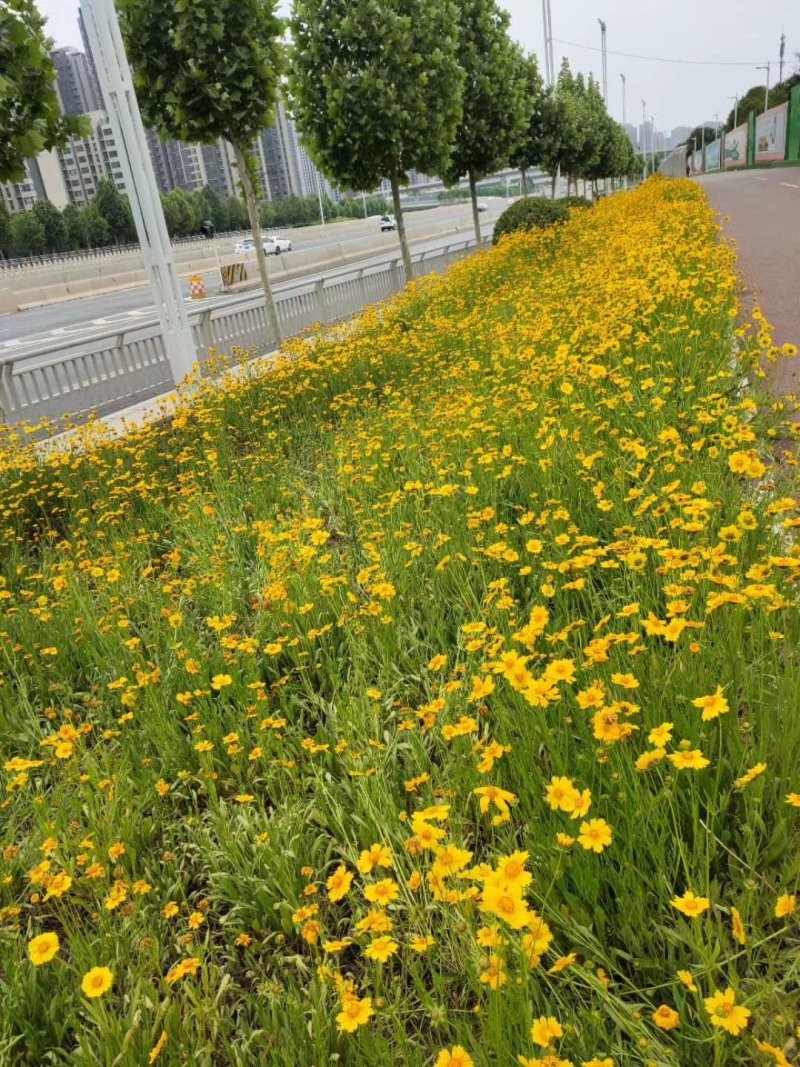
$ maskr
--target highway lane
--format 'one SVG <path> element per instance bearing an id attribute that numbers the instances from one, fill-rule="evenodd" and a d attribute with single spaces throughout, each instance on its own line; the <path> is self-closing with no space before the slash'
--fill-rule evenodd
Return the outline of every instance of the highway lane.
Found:
<path id="1" fill-rule="evenodd" d="M 24 311 L 0 316 L 0 354 L 11 353 L 23 339 L 61 333 L 71 334 L 76 330 L 98 328 L 121 321 L 130 316 L 149 317 L 153 312 L 153 305 L 148 299 L 148 286 L 144 285 L 117 292 L 75 299 Z M 293 250 L 306 250 L 379 233 L 378 217 L 284 231 L 293 240 Z M 414 251 L 418 248 L 421 233 L 433 223 L 451 222 L 469 226 L 471 219 L 470 203 L 449 204 L 416 213 L 410 212 L 406 215 L 406 226 Z M 488 210 L 483 217 L 494 221 L 507 204 L 502 198 L 486 198 Z M 220 293 L 221 283 L 218 269 L 203 273 L 209 295 Z M 232 255 L 234 242 L 228 239 L 216 243 L 219 255 Z M 188 282 L 183 278 L 182 287 L 185 297 L 189 294 Z M 276 229 L 264 232 L 283 232 Z"/>
<path id="2" fill-rule="evenodd" d="M 107 318 L 106 322 L 96 325 L 83 323 L 77 324 L 74 330 L 60 328 L 40 337 L 24 337 L 14 347 L 5 347 L 0 344 L 0 357 L 14 356 L 19 366 L 31 368 L 50 361 L 53 357 L 52 352 L 29 356 L 28 352 L 40 350 L 42 343 L 52 342 L 71 341 L 70 350 L 80 352 L 82 339 L 105 329 L 119 328 L 124 329 L 129 337 L 135 338 L 137 320 L 144 322 L 155 317 L 154 307 L 144 309 L 141 315 L 135 313 L 125 312 Z M 399 257 L 397 250 L 388 250 L 346 266 L 309 273 L 303 277 L 277 283 L 273 287 L 273 292 L 277 294 L 301 284 L 310 284 L 323 278 L 332 278 L 338 275 L 351 275 L 359 269 L 379 266 Z M 449 245 L 454 245 L 472 238 L 472 231 L 462 234 L 441 236 L 418 242 L 413 247 L 414 254 L 435 252 Z M 215 307 L 224 306 L 227 302 L 242 298 L 242 293 L 215 298 L 213 302 Z M 482 234 L 485 239 L 492 234 L 493 219 L 482 216 Z M 187 299 L 187 310 L 197 310 L 198 304 Z"/>

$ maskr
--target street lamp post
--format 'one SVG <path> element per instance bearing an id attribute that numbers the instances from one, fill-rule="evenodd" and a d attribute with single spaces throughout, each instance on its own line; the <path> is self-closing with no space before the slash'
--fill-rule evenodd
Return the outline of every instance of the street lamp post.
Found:
<path id="1" fill-rule="evenodd" d="M 174 381 L 178 384 L 191 372 L 197 357 L 193 335 L 189 323 L 141 117 L 113 0 L 80 0 L 88 38 L 120 160 L 143 258 L 162 332 L 166 353 Z"/>
<path id="2" fill-rule="evenodd" d="M 620 73 L 622 85 L 622 110 L 623 126 L 627 137 L 626 104 L 626 77 L 624 73 Z M 627 173 L 624 177 L 624 188 L 627 192 L 628 186 L 628 177 Z"/>
<path id="3" fill-rule="evenodd" d="M 646 119 L 646 103 L 644 99 L 642 99 L 642 143 L 641 148 L 644 162 L 643 167 L 643 181 L 646 180 L 647 174 L 647 142 Z"/>
<path id="4" fill-rule="evenodd" d="M 765 100 L 764 105 L 764 111 L 768 110 L 769 104 L 770 71 L 770 62 L 768 62 L 764 65 L 757 66 L 756 69 L 763 70 L 766 72 Z"/>
<path id="5" fill-rule="evenodd" d="M 738 125 L 738 103 L 739 97 L 737 93 L 736 95 L 728 98 L 729 100 L 732 99 L 735 101 L 734 107 L 734 111 L 733 128 L 735 129 Z"/>
<path id="6" fill-rule="evenodd" d="M 651 114 L 650 120 L 651 122 L 651 145 L 652 167 L 652 173 L 655 173 L 656 146 L 655 141 L 656 140 L 654 118 Z"/>
<path id="7" fill-rule="evenodd" d="M 555 83 L 555 77 L 554 62 L 552 44 L 552 21 L 550 0 L 542 0 L 543 26 L 545 61 L 545 79 L 548 86 L 552 87 Z"/>
<path id="8" fill-rule="evenodd" d="M 325 219 L 323 207 L 323 201 L 322 194 L 319 171 L 315 170 L 316 184 L 317 190 L 321 225 L 325 225 Z"/>

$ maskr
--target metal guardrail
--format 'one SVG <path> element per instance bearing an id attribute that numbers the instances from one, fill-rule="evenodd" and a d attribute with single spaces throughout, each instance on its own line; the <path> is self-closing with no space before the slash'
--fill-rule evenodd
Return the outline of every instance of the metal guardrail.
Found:
<path id="1" fill-rule="evenodd" d="M 67 415 L 81 417 L 90 413 L 107 414 L 170 390 L 174 385 L 160 325 L 155 315 L 151 319 L 135 321 L 123 327 L 105 328 L 74 338 L 59 338 L 0 357 L 0 407 L 5 423 L 34 423 Z M 402 260 L 398 257 L 386 262 L 346 269 L 318 280 L 297 280 L 274 294 L 282 335 L 287 338 L 317 323 L 327 324 L 340 320 L 401 290 L 406 282 Z M 270 335 L 262 293 L 258 290 L 189 310 L 189 319 L 201 363 L 207 360 L 212 350 L 229 354 L 235 349 L 265 353 L 277 347 L 277 339 Z M 412 277 L 441 271 L 475 247 L 475 238 L 452 243 L 434 251 L 412 254 Z"/>

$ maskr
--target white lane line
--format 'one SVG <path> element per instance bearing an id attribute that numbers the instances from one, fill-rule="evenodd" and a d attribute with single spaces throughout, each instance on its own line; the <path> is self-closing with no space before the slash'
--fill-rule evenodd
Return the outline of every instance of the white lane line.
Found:
<path id="1" fill-rule="evenodd" d="M 108 321 L 106 318 L 102 318 L 98 319 L 92 320 L 92 325 L 106 325 Z"/>
<path id="2" fill-rule="evenodd" d="M 800 189 L 800 185 L 799 184 L 784 182 L 780 182 L 781 185 L 788 188 Z"/>
<path id="3" fill-rule="evenodd" d="M 18 338 L 14 339 L 10 339 L 3 342 L 3 347 L 9 348 L 19 346 L 22 342 L 22 338 Z"/>

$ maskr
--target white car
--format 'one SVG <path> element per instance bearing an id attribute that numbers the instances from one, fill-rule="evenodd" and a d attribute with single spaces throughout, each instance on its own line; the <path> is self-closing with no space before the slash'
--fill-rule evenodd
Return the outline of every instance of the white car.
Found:
<path id="1" fill-rule="evenodd" d="M 290 239 L 277 235 L 272 236 L 268 236 L 263 239 L 262 245 L 265 255 L 278 255 L 283 252 L 292 250 L 292 243 Z M 237 243 L 234 249 L 235 253 L 241 255 L 252 255 L 255 251 L 255 244 L 251 237 Z"/>
<path id="2" fill-rule="evenodd" d="M 284 252 L 292 251 L 292 244 L 291 240 L 285 237 L 277 235 L 273 235 L 265 238 L 263 245 L 264 252 L 268 255 L 273 254 L 278 255 Z"/>
<path id="3" fill-rule="evenodd" d="M 488 207 L 486 203 L 478 201 L 477 208 L 478 212 L 482 213 L 487 211 Z"/>
<path id="4" fill-rule="evenodd" d="M 395 217 L 392 215 L 385 215 L 380 218 L 380 232 L 386 232 L 396 230 L 397 225 Z"/>

